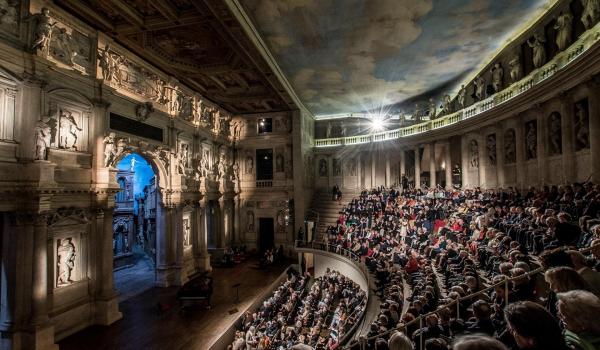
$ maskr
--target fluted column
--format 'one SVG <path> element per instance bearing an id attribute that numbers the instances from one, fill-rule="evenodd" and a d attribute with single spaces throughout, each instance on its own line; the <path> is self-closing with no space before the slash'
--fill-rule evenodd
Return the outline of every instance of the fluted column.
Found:
<path id="1" fill-rule="evenodd" d="M 446 189 L 452 189 L 452 163 L 450 147 L 450 140 L 446 141 L 444 145 L 445 149 L 445 169 Z"/>
<path id="2" fill-rule="evenodd" d="M 430 187 L 435 188 L 437 184 L 436 173 L 436 169 L 435 148 L 435 142 L 433 142 L 429 144 L 429 158 L 430 162 L 429 163 L 430 183 Z"/>
<path id="3" fill-rule="evenodd" d="M 420 188 L 421 186 L 421 180 L 420 175 L 421 171 L 420 156 L 420 147 L 416 146 L 414 151 L 415 153 L 415 172 L 414 176 L 415 182 L 415 188 Z"/>

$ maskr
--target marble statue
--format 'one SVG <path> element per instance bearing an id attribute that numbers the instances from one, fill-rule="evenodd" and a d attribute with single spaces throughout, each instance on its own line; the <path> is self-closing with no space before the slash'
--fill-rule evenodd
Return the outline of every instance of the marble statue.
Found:
<path id="1" fill-rule="evenodd" d="M 51 39 L 53 28 L 56 24 L 56 22 L 52 23 L 49 9 L 44 6 L 39 14 L 35 14 L 33 18 L 36 22 L 34 33 L 34 41 L 32 45 L 32 50 L 36 50 L 45 51 L 49 46 Z"/>
<path id="2" fill-rule="evenodd" d="M 451 113 L 452 113 L 452 102 L 451 98 L 449 94 L 445 94 L 443 98 L 442 110 L 442 114 L 447 115 Z"/>
<path id="3" fill-rule="evenodd" d="M 113 164 L 116 159 L 116 151 L 115 138 L 116 136 L 114 132 L 110 132 L 108 136 L 105 137 L 103 141 L 104 145 L 104 165 L 105 167 L 109 167 L 113 165 Z"/>
<path id="4" fill-rule="evenodd" d="M 254 226 L 255 216 L 253 211 L 252 210 L 248 210 L 247 212 L 246 223 L 247 227 L 246 228 L 248 232 L 254 232 Z"/>
<path id="5" fill-rule="evenodd" d="M 125 60 L 124 57 L 118 55 L 110 52 L 110 44 L 106 44 L 103 50 L 99 50 L 98 57 L 99 66 L 102 70 L 102 76 L 104 80 L 109 81 L 116 81 L 117 83 L 121 83 L 120 73 L 119 72 L 121 64 L 123 64 Z"/>
<path id="6" fill-rule="evenodd" d="M 131 158 L 130 165 L 130 171 L 133 172 L 134 172 L 136 163 L 138 162 L 136 158 L 132 156 Z"/>
<path id="7" fill-rule="evenodd" d="M 280 153 L 278 153 L 275 158 L 275 171 L 279 173 L 284 172 L 284 162 L 283 155 Z"/>
<path id="8" fill-rule="evenodd" d="M 320 159 L 319 162 L 319 176 L 322 177 L 327 177 L 328 175 L 328 171 L 327 160 L 325 159 Z"/>
<path id="9" fill-rule="evenodd" d="M 517 53 L 512 56 L 513 57 L 509 60 L 510 74 L 511 82 L 513 83 L 519 81 L 522 77 L 522 68 L 520 59 L 520 55 Z"/>
<path id="10" fill-rule="evenodd" d="M 333 174 L 331 175 L 336 176 L 341 176 L 341 163 L 340 159 L 336 158 L 334 158 L 333 161 L 332 170 Z"/>
<path id="11" fill-rule="evenodd" d="M 478 144 L 476 140 L 471 140 L 469 145 L 470 153 L 470 163 L 471 167 L 476 168 L 480 167 L 479 166 L 479 155 Z"/>
<path id="12" fill-rule="evenodd" d="M 572 40 L 572 25 L 573 17 L 568 8 L 565 12 L 561 12 L 557 18 L 554 27 L 556 31 L 556 39 L 555 41 L 560 51 L 564 50 L 571 44 Z"/>
<path id="13" fill-rule="evenodd" d="M 416 102 L 414 112 L 413 119 L 415 123 L 420 123 L 421 121 L 421 112 L 420 105 L 417 103 Z"/>
<path id="14" fill-rule="evenodd" d="M 60 57 L 66 61 L 70 65 L 74 65 L 74 59 L 77 54 L 77 50 L 74 46 L 77 44 L 73 41 L 72 35 L 68 33 L 66 28 L 56 28 L 54 36 L 56 40 L 50 41 L 56 43 L 52 50 L 54 54 Z"/>
<path id="15" fill-rule="evenodd" d="M 14 3 L 7 0 L 0 0 L 0 26 L 8 29 L 11 31 L 16 31 L 18 24 L 18 15 L 17 6 L 19 2 Z"/>
<path id="16" fill-rule="evenodd" d="M 536 126 L 534 122 L 529 122 L 526 126 L 527 131 L 526 132 L 525 140 L 526 144 L 526 154 L 528 160 L 537 158 L 537 135 Z"/>
<path id="17" fill-rule="evenodd" d="M 533 50 L 533 64 L 535 68 L 539 68 L 545 64 L 546 60 L 546 53 L 544 45 L 546 41 L 544 34 L 541 32 L 537 32 L 539 33 L 535 33 L 533 37 L 528 39 L 527 43 Z"/>
<path id="18" fill-rule="evenodd" d="M 496 134 L 491 134 L 487 136 L 487 154 L 489 162 L 490 165 L 495 166 L 497 162 L 496 138 Z"/>
<path id="19" fill-rule="evenodd" d="M 432 120 L 436 118 L 436 114 L 437 110 L 436 104 L 433 98 L 430 98 L 429 101 L 429 119 Z"/>
<path id="20" fill-rule="evenodd" d="M 233 180 L 240 180 L 240 167 L 238 162 L 236 161 L 237 162 L 233 163 L 232 168 L 233 176 Z"/>
<path id="21" fill-rule="evenodd" d="M 505 164 L 512 164 L 516 162 L 516 144 L 515 133 L 514 129 L 507 129 L 504 135 L 504 140 Z"/>
<path id="22" fill-rule="evenodd" d="M 474 84 L 476 88 L 475 91 L 476 98 L 480 101 L 484 99 L 485 98 L 486 82 L 484 77 L 480 75 L 475 79 Z"/>
<path id="23" fill-rule="evenodd" d="M 62 109 L 59 121 L 60 127 L 60 134 L 59 147 L 63 149 L 72 149 L 77 150 L 76 144 L 78 137 L 77 133 L 83 131 L 77 124 L 71 112 Z"/>
<path id="24" fill-rule="evenodd" d="M 356 176 L 356 160 L 353 158 L 346 161 L 346 174 L 349 176 Z"/>
<path id="25" fill-rule="evenodd" d="M 583 7 L 583 11 L 581 16 L 581 20 L 587 30 L 593 27 L 597 22 L 600 16 L 600 0 L 581 0 Z"/>
<path id="26" fill-rule="evenodd" d="M 503 84 L 504 70 L 499 62 L 494 64 L 493 68 L 491 70 L 492 81 L 492 85 L 494 90 L 494 92 L 499 92 L 502 88 Z"/>
<path id="27" fill-rule="evenodd" d="M 75 250 L 75 246 L 72 241 L 72 238 L 67 238 L 59 240 L 57 250 L 57 254 L 56 258 L 57 264 L 57 285 L 58 287 L 71 284 L 73 282 L 71 277 L 75 266 L 75 259 L 76 255 Z"/>
<path id="28" fill-rule="evenodd" d="M 461 109 L 462 109 L 465 107 L 466 101 L 466 89 L 463 83 L 460 88 L 457 95 L 458 97 L 458 103 Z"/>
<path id="29" fill-rule="evenodd" d="M 180 146 L 178 161 L 178 173 L 182 175 L 184 175 L 188 172 L 186 171 L 189 166 L 189 148 L 188 144 L 182 143 Z"/>
<path id="30" fill-rule="evenodd" d="M 155 151 L 154 153 L 157 158 L 163 163 L 167 176 L 170 172 L 170 167 L 169 150 L 162 146 L 158 146 Z"/>
<path id="31" fill-rule="evenodd" d="M 562 135 L 561 116 L 557 112 L 553 112 L 550 116 L 548 129 L 549 133 L 549 139 L 550 143 L 549 152 L 550 155 L 558 155 L 562 153 Z"/>
<path id="32" fill-rule="evenodd" d="M 575 121 L 574 125 L 576 140 L 576 150 L 585 149 L 590 147 L 589 134 L 589 116 L 586 108 L 585 107 L 584 102 L 579 102 L 575 103 Z"/>
<path id="33" fill-rule="evenodd" d="M 232 133 L 234 142 L 237 141 L 239 141 L 241 136 L 241 131 L 244 123 L 241 121 L 237 121 L 232 123 Z"/>
<path id="34" fill-rule="evenodd" d="M 190 220 L 186 218 L 186 219 L 183 220 L 183 242 L 184 246 L 190 246 L 191 244 L 191 239 L 190 241 L 191 233 L 191 227 L 189 222 Z"/>
<path id="35" fill-rule="evenodd" d="M 251 175 L 252 173 L 253 175 L 253 165 L 254 161 L 252 156 L 248 155 L 246 158 L 245 169 L 245 174 Z"/>
<path id="36" fill-rule="evenodd" d="M 47 160 L 48 152 L 48 148 L 50 144 L 51 128 L 49 124 L 51 118 L 45 117 L 41 118 L 43 119 L 37 121 L 34 132 L 35 142 L 35 160 Z"/>

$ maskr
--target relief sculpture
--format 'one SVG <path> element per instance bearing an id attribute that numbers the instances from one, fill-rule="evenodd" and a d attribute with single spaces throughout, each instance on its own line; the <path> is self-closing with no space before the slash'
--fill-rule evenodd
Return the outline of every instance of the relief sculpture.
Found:
<path id="1" fill-rule="evenodd" d="M 76 255 L 75 246 L 71 238 L 67 238 L 58 240 L 58 244 L 56 257 L 57 267 L 57 287 L 65 286 L 73 283 L 72 277 L 73 271 L 75 267 L 75 261 Z"/>

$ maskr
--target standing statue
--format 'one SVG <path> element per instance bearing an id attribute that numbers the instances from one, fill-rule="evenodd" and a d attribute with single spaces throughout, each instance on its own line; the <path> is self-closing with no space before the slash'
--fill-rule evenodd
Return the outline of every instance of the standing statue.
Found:
<path id="1" fill-rule="evenodd" d="M 522 76 L 522 69 L 520 60 L 520 56 L 517 52 L 509 61 L 510 73 L 511 81 L 512 83 L 516 82 L 520 80 Z"/>
<path id="2" fill-rule="evenodd" d="M 114 132 L 110 132 L 108 136 L 105 137 L 103 141 L 104 145 L 104 165 L 105 167 L 109 167 L 113 165 L 113 164 L 116 159 L 116 153 L 115 136 L 116 136 Z"/>
<path id="3" fill-rule="evenodd" d="M 587 30 L 593 27 L 597 22 L 600 16 L 600 0 L 581 0 L 584 9 L 582 13 L 581 20 Z"/>
<path id="4" fill-rule="evenodd" d="M 98 56 L 99 64 L 102 71 L 102 76 L 104 80 L 109 81 L 115 81 L 120 84 L 121 82 L 121 74 L 119 73 L 120 65 L 126 60 L 121 56 L 110 52 L 110 44 L 106 44 L 103 50 L 99 51 Z"/>
<path id="5" fill-rule="evenodd" d="M 504 71 L 500 63 L 499 62 L 494 64 L 494 66 L 491 70 L 492 80 L 492 84 L 493 88 L 496 93 L 500 91 L 502 89 L 503 81 Z"/>
<path id="6" fill-rule="evenodd" d="M 247 213 L 246 223 L 248 232 L 254 232 L 254 224 L 255 218 L 254 213 L 252 210 L 248 210 Z"/>
<path id="7" fill-rule="evenodd" d="M 496 140 L 496 135 L 494 134 L 490 134 L 487 138 L 487 153 L 490 165 L 495 166 L 497 162 Z"/>
<path id="8" fill-rule="evenodd" d="M 452 113 L 452 102 L 451 98 L 449 94 L 445 94 L 443 98 L 442 105 L 442 114 L 445 115 Z"/>
<path id="9" fill-rule="evenodd" d="M 252 173 L 253 175 L 253 160 L 252 156 L 247 156 L 246 159 L 245 170 L 245 174 L 251 175 Z"/>
<path id="10" fill-rule="evenodd" d="M 32 50 L 37 50 L 44 51 L 48 48 L 51 41 L 52 31 L 53 27 L 56 25 L 56 22 L 52 23 L 51 22 L 50 12 L 48 8 L 44 7 L 39 14 L 34 15 L 33 17 L 36 22 L 36 26 L 34 32 L 34 41 L 32 45 Z"/>
<path id="11" fill-rule="evenodd" d="M 328 175 L 328 171 L 327 160 L 325 159 L 321 159 L 319 162 L 319 176 L 322 177 L 327 177 Z"/>
<path id="12" fill-rule="evenodd" d="M 180 149 L 178 161 L 178 170 L 179 174 L 185 175 L 187 169 L 189 165 L 188 163 L 189 161 L 189 153 L 188 149 L 189 149 L 188 145 L 184 143 L 180 144 Z"/>
<path id="13" fill-rule="evenodd" d="M 458 103 L 461 109 L 462 109 L 465 107 L 466 101 L 466 89 L 464 85 L 465 84 L 463 84 L 458 92 Z"/>
<path id="14" fill-rule="evenodd" d="M 533 50 L 533 64 L 535 68 L 539 68 L 545 64 L 546 60 L 546 54 L 544 44 L 546 41 L 544 34 L 541 32 L 537 32 L 539 33 L 535 33 L 533 37 L 528 39 L 527 43 Z"/>
<path id="15" fill-rule="evenodd" d="M 575 105 L 575 124 L 574 126 L 576 131 L 575 133 L 577 144 L 577 149 L 584 149 L 590 147 L 589 142 L 589 121 L 588 114 L 582 102 L 577 102 Z"/>
<path id="16" fill-rule="evenodd" d="M 537 138 L 536 127 L 535 123 L 531 122 L 527 124 L 527 131 L 525 139 L 526 141 L 526 145 L 527 159 L 535 159 L 537 156 Z"/>
<path id="17" fill-rule="evenodd" d="M 476 98 L 480 101 L 484 99 L 485 98 L 486 82 L 483 76 L 480 75 L 475 79 L 474 84 L 476 88 L 475 92 Z"/>
<path id="18" fill-rule="evenodd" d="M 51 128 L 49 124 L 51 118 L 45 117 L 41 118 L 43 119 L 37 121 L 34 132 L 35 140 L 35 160 L 47 160 L 47 152 L 50 142 Z"/>
<path id="19" fill-rule="evenodd" d="M 571 44 L 572 38 L 572 25 L 573 17 L 568 9 L 565 13 L 561 12 L 557 18 L 555 23 L 554 28 L 557 32 L 556 37 L 556 43 L 560 51 L 564 50 Z"/>
<path id="20" fill-rule="evenodd" d="M 561 118 L 558 113 L 555 112 L 550 115 L 549 127 L 550 155 L 558 155 L 562 153 L 562 135 Z"/>
<path id="21" fill-rule="evenodd" d="M 77 56 L 77 50 L 72 47 L 74 42 L 72 36 L 67 32 L 66 28 L 58 28 L 55 34 L 56 42 L 57 47 L 52 51 L 56 54 L 64 58 L 69 65 L 73 65 L 75 56 Z"/>
<path id="22" fill-rule="evenodd" d="M 421 121 L 421 112 L 420 107 L 418 103 L 416 103 L 415 106 L 414 112 L 413 119 L 415 123 L 420 123 Z"/>
<path id="23" fill-rule="evenodd" d="M 504 139 L 505 145 L 504 144 L 505 158 L 505 164 L 512 164 L 516 162 L 516 144 L 515 133 L 514 129 L 507 129 L 504 135 Z"/>
<path id="24" fill-rule="evenodd" d="M 435 103 L 433 98 L 430 98 L 429 101 L 429 118 L 430 120 L 434 120 L 436 116 L 436 103 Z"/>
<path id="25" fill-rule="evenodd" d="M 74 262 L 76 257 L 74 244 L 72 242 L 72 238 L 61 239 L 58 246 L 57 251 L 57 286 L 62 286 L 70 284 L 73 282 L 71 278 L 73 270 L 75 266 Z"/>
<path id="26" fill-rule="evenodd" d="M 78 127 L 76 122 L 71 112 L 69 111 L 62 111 L 60 118 L 60 134 L 59 147 L 65 149 L 73 149 L 77 150 L 76 143 L 78 138 L 77 133 L 78 131 L 82 131 L 82 129 Z"/>
<path id="27" fill-rule="evenodd" d="M 476 140 L 471 140 L 470 143 L 470 163 L 471 167 L 476 168 L 480 167 L 479 166 L 479 157 L 478 144 Z"/>

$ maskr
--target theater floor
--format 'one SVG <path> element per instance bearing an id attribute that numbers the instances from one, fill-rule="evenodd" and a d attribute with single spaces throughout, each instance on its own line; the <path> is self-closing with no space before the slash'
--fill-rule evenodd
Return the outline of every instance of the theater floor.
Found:
<path id="1" fill-rule="evenodd" d="M 101 349 L 105 350 L 170 349 L 184 349 L 201 350 L 208 349 L 210 345 L 218 339 L 222 332 L 230 326 L 253 301 L 267 289 L 291 262 L 270 267 L 265 270 L 259 270 L 256 261 L 249 261 L 231 268 L 216 268 L 213 273 L 213 284 L 214 290 L 211 310 L 197 308 L 185 313 L 180 312 L 175 295 L 179 287 L 154 288 L 120 303 L 120 308 L 124 318 L 109 326 L 93 326 L 88 328 L 62 340 L 59 344 L 61 350 Z M 172 307 L 161 315 L 158 315 L 156 306 L 158 302 Z M 240 303 L 234 304 L 236 290 L 231 286 L 237 283 L 241 283 L 239 290 Z"/>

